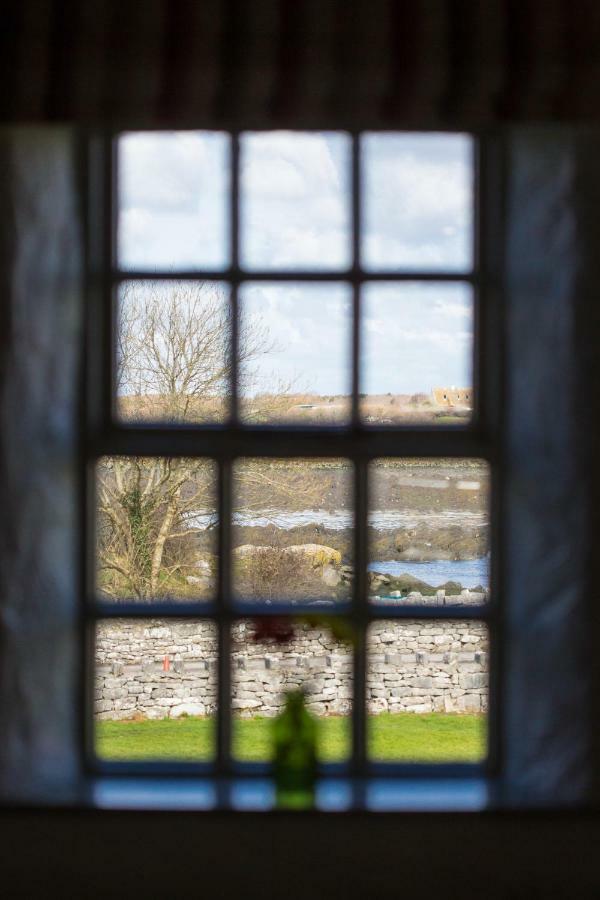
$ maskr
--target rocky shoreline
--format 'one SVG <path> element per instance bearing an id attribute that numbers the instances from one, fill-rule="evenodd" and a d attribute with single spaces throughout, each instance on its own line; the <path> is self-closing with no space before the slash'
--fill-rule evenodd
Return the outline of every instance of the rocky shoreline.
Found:
<path id="1" fill-rule="evenodd" d="M 259 600 L 282 599 L 300 600 L 306 598 L 329 600 L 348 600 L 351 595 L 355 572 L 347 546 L 342 540 L 330 543 L 302 540 L 307 529 L 298 534 L 296 528 L 287 533 L 285 543 L 278 533 L 279 529 L 250 529 L 261 532 L 259 544 L 255 533 L 247 536 L 252 540 L 233 548 L 234 586 L 239 597 Z M 406 598 L 416 592 L 422 597 L 434 597 L 444 593 L 449 596 L 459 596 L 465 589 L 485 594 L 485 588 L 480 584 L 466 584 L 452 580 L 433 585 L 409 572 L 398 574 L 368 571 L 368 588 L 370 596 Z M 217 563 L 215 555 L 204 553 L 199 555 L 187 578 L 189 585 L 203 585 L 206 590 L 215 586 Z M 443 550 L 433 551 L 428 547 L 427 554 L 417 558 L 421 561 L 428 559 L 453 559 L 450 555 L 442 556 Z M 386 553 L 393 553 L 398 560 L 404 558 L 393 543 L 393 550 L 387 546 L 381 552 L 387 562 Z M 473 554 L 465 558 L 474 559 L 480 558 Z"/>
<path id="2" fill-rule="evenodd" d="M 485 522 L 473 524 L 452 523 L 442 526 L 423 522 L 414 526 L 385 530 L 368 527 L 369 554 L 371 561 L 408 560 L 418 562 L 441 560 L 472 560 L 486 556 L 489 551 L 489 529 Z M 353 534 L 350 528 L 330 529 L 317 525 L 306 525 L 289 528 L 280 528 L 274 525 L 258 526 L 235 526 L 234 546 L 249 545 L 260 547 L 286 547 L 307 544 L 320 544 L 337 550 L 341 555 L 343 564 L 351 563 Z M 213 552 L 213 536 L 199 530 L 193 538 L 199 552 Z"/>

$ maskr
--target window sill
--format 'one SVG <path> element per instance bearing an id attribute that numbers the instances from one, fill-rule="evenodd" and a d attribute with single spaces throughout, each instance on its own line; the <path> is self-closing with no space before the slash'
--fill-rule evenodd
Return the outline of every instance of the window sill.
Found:
<path id="1" fill-rule="evenodd" d="M 101 777 L 94 780 L 90 787 L 89 802 L 94 808 L 113 810 L 212 811 L 271 812 L 276 810 L 273 782 L 266 778 L 236 778 L 218 783 L 211 779 L 163 778 Z M 479 812 L 492 808 L 493 786 L 488 779 L 477 777 L 466 778 L 430 779 L 410 779 L 374 778 L 361 782 L 344 779 L 322 778 L 317 784 L 314 812 L 346 812 L 360 810 L 371 812 Z"/>

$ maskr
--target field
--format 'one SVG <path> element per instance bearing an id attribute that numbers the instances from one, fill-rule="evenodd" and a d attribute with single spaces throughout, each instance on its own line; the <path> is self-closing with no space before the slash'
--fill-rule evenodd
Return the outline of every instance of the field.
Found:
<path id="1" fill-rule="evenodd" d="M 473 715 L 386 713 L 369 718 L 369 755 L 373 760 L 435 762 L 477 762 L 484 758 L 486 743 L 485 717 Z M 210 718 L 190 718 L 131 721 L 102 721 L 96 723 L 96 750 L 99 757 L 106 760 L 160 760 L 171 759 L 192 761 L 209 760 L 214 752 L 214 723 Z M 249 719 L 235 719 L 233 730 L 234 754 L 237 759 L 248 761 L 264 761 L 270 758 L 272 719 L 256 717 Z M 319 720 L 319 757 L 330 762 L 342 760 L 349 755 L 349 718 L 329 717 Z"/>
<path id="2" fill-rule="evenodd" d="M 347 395 L 323 395 L 307 393 L 283 393 L 249 396 L 242 391 L 240 398 L 240 415 L 244 421 L 255 424 L 282 423 L 329 425 L 347 425 L 351 414 L 351 397 Z M 467 424 L 472 411 L 466 407 L 437 406 L 429 393 L 409 394 L 388 394 L 360 395 L 360 412 L 365 421 L 372 424 Z M 118 396 L 118 413 L 124 420 L 161 422 L 173 420 L 173 411 L 167 398 L 156 395 L 137 396 Z M 192 396 L 185 405 L 184 421 L 199 423 L 224 422 L 228 413 L 228 399 L 224 396 Z"/>

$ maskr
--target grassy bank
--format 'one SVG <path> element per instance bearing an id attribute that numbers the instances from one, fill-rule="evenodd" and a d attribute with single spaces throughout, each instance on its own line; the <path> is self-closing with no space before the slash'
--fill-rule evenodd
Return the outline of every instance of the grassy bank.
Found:
<path id="1" fill-rule="evenodd" d="M 419 715 L 408 713 L 386 714 L 369 718 L 369 752 L 372 759 L 425 762 L 458 761 L 476 762 L 484 757 L 486 737 L 485 718 L 481 716 L 437 714 Z M 96 749 L 99 757 L 110 760 L 172 759 L 194 761 L 211 759 L 214 749 L 214 723 L 210 718 L 189 718 L 125 722 L 105 721 L 97 722 Z M 237 758 L 250 761 L 264 761 L 270 758 L 272 719 L 256 717 L 251 719 L 235 719 L 233 729 L 234 751 Z M 349 718 L 329 717 L 319 720 L 319 756 L 326 761 L 342 761 L 348 754 L 350 745 Z"/>

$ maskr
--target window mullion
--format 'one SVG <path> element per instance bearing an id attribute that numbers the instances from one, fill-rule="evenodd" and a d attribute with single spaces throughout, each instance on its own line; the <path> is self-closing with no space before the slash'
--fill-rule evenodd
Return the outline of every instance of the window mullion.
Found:
<path id="1" fill-rule="evenodd" d="M 240 324 L 238 295 L 239 279 L 230 281 L 230 364 L 231 368 L 230 377 L 230 421 L 233 426 L 237 425 L 239 421 L 238 401 L 239 397 L 239 360 L 240 356 L 239 335 L 239 328 Z M 240 179 L 240 157 L 239 134 L 232 134 L 231 141 L 230 174 L 230 247 L 231 267 L 233 271 L 237 271 L 239 267 L 239 221 L 240 199 L 239 185 Z"/>
<path id="2" fill-rule="evenodd" d="M 231 538 L 232 504 L 231 461 L 227 460 L 220 463 L 219 470 L 219 581 L 217 601 L 218 651 L 217 745 L 217 767 L 220 775 L 225 775 L 230 771 L 231 727 L 231 630 L 228 614 L 231 603 Z"/>
<path id="3" fill-rule="evenodd" d="M 353 587 L 353 612 L 354 634 L 353 669 L 353 742 L 352 765 L 355 778 L 359 779 L 365 774 L 366 758 L 366 681 L 367 677 L 366 634 L 369 613 L 367 591 L 368 535 L 368 464 L 366 460 L 359 460 L 355 467 L 355 511 L 354 515 L 355 535 L 354 547 L 355 563 L 355 577 Z M 357 804 L 361 806 L 360 797 L 355 797 Z"/>

